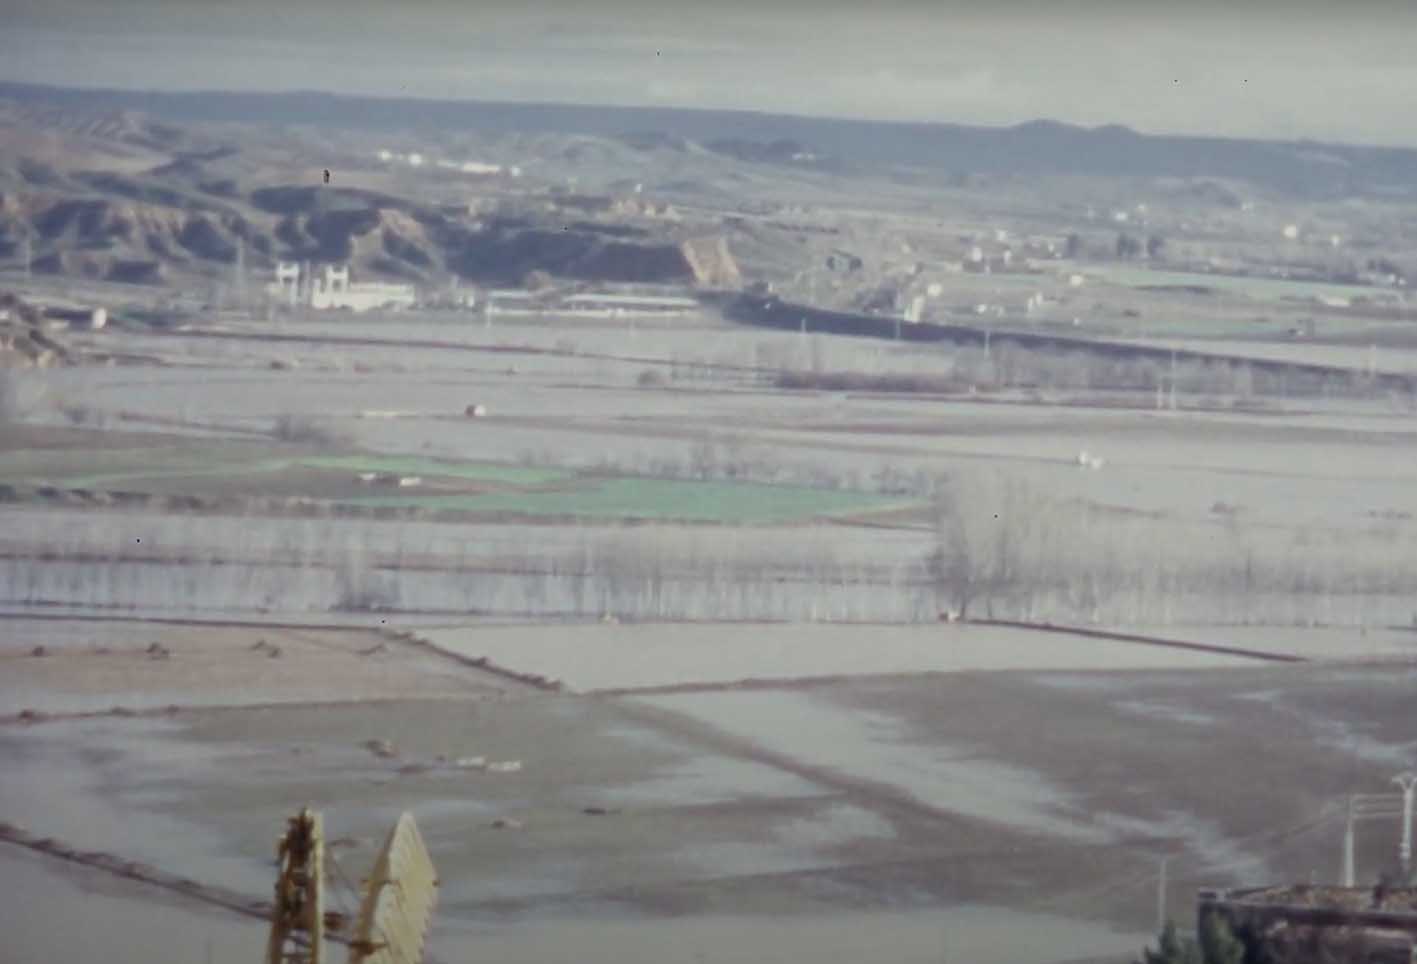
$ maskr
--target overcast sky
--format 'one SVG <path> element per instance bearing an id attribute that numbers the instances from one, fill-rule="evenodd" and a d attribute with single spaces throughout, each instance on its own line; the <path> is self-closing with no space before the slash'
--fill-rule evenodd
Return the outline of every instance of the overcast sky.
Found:
<path id="1" fill-rule="evenodd" d="M 1122 123 L 1146 131 L 1314 138 L 1417 145 L 1417 3 L 1412 0 L 1229 0 L 751 0 L 285 0 L 0 0 L 0 79 L 68 85 L 167 89 L 312 90 L 418 97 L 720 107 L 857 117 L 1004 124 L 1044 117 L 1082 124 Z"/>

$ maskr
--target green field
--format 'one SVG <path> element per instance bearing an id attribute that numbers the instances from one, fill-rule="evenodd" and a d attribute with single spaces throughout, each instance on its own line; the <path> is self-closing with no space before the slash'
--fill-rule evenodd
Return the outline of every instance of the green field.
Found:
<path id="1" fill-rule="evenodd" d="M 678 481 L 634 478 L 583 478 L 571 488 L 547 491 L 516 491 L 450 496 L 397 494 L 363 497 L 347 501 L 357 505 L 421 508 L 429 510 L 520 514 L 536 516 L 578 516 L 596 518 L 630 518 L 754 524 L 788 522 L 824 516 L 841 515 L 899 507 L 902 500 L 860 492 L 743 483 Z"/>
<path id="2" fill-rule="evenodd" d="M 420 477 L 430 482 L 451 479 L 495 484 L 499 490 L 458 494 L 423 493 L 416 489 L 342 497 L 321 491 L 320 476 L 309 480 L 307 497 L 349 505 L 533 516 L 695 521 L 751 524 L 788 522 L 903 507 L 909 501 L 862 492 L 760 484 L 578 475 L 574 470 L 374 455 L 285 455 L 270 447 L 238 447 L 202 444 L 106 450 L 19 450 L 0 455 L 0 481 L 68 488 L 144 490 L 152 486 L 171 493 L 174 479 L 185 494 L 202 495 L 206 479 L 242 480 L 244 492 L 260 496 L 265 480 L 300 471 L 354 475 L 371 472 Z"/>

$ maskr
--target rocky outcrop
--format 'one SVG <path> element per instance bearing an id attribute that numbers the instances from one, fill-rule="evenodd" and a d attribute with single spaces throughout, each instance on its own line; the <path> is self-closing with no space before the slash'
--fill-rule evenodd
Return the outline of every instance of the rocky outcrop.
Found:
<path id="1" fill-rule="evenodd" d="M 718 237 L 692 239 L 681 244 L 681 250 L 693 273 L 695 282 L 705 287 L 736 288 L 741 285 L 742 279 L 738 266 L 729 251 L 726 238 Z"/>
<path id="2" fill-rule="evenodd" d="M 567 279 L 644 283 L 686 283 L 694 280 L 694 270 L 679 245 L 668 241 L 628 240 L 590 224 L 557 228 L 532 225 L 524 220 L 507 220 L 490 223 L 479 230 L 454 230 L 446 233 L 448 267 L 466 279 L 492 283 L 514 282 L 536 271 Z"/>
<path id="3" fill-rule="evenodd" d="M 70 352 L 61 342 L 44 330 L 44 316 L 42 310 L 9 292 L 2 292 L 0 296 L 0 367 L 46 367 L 71 362 Z"/>
<path id="4" fill-rule="evenodd" d="M 247 266 L 258 270 L 276 259 L 351 264 L 359 271 L 416 280 L 451 271 L 467 279 L 492 284 L 516 283 L 533 270 L 568 279 L 641 283 L 692 283 L 728 288 L 738 284 L 738 270 L 721 237 L 680 242 L 644 228 L 588 221 L 556 224 L 547 218 L 508 218 L 470 224 L 399 202 L 389 206 L 358 206 L 353 191 L 332 203 L 305 189 L 271 188 L 256 192 L 265 208 L 287 212 L 260 224 L 233 212 L 125 200 L 23 195 L 7 206 L 0 202 L 0 257 L 18 257 L 22 238 L 29 236 L 33 271 L 155 285 L 176 272 L 212 273 L 235 262 L 243 241 Z M 382 205 L 384 197 L 366 196 Z"/>

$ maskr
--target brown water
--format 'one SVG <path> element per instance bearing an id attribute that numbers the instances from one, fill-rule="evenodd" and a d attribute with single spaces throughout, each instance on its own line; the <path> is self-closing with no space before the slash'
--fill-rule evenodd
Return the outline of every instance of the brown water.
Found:
<path id="1" fill-rule="evenodd" d="M 430 940 L 430 959 L 447 964 L 484 960 L 507 964 L 636 964 L 687 964 L 812 961 L 816 964 L 858 964 L 862 961 L 997 964 L 1051 961 L 1135 953 L 1148 935 L 1119 933 L 1084 921 L 965 905 L 941 910 L 777 918 L 736 916 L 669 919 L 545 919 L 511 924 L 478 925 L 436 920 Z M 69 868 L 23 850 L 0 851 L 0 885 L 7 895 L 0 905 L 6 964 L 245 964 L 261 959 L 266 925 L 93 871 Z M 334 959 L 343 959 L 343 948 L 331 948 Z"/>
<path id="2" fill-rule="evenodd" d="M 120 882 L 102 872 L 69 867 L 17 848 L 0 849 L 0 932 L 5 936 L 0 958 L 8 964 L 249 964 L 261 960 L 267 931 L 262 921 L 245 918 L 136 884 Z"/>

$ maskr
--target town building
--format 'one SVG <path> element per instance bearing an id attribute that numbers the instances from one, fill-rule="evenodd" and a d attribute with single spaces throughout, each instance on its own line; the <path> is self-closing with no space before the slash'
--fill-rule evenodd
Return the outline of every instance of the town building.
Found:
<path id="1" fill-rule="evenodd" d="M 1245 960 L 1269 960 L 1305 964 L 1408 964 L 1417 958 L 1417 890 L 1399 887 L 1356 888 L 1302 885 L 1236 890 L 1201 890 L 1198 896 L 1198 929 L 1204 930 L 1210 918 L 1218 918 L 1245 947 Z"/>
<path id="2" fill-rule="evenodd" d="M 323 265 L 317 274 L 309 266 L 294 262 L 278 262 L 275 269 L 274 281 L 267 286 L 267 293 L 293 308 L 302 306 L 317 310 L 349 310 L 357 313 L 373 310 L 395 310 L 414 306 L 417 302 L 416 290 L 412 285 L 380 282 L 351 283 L 349 265 Z"/>

